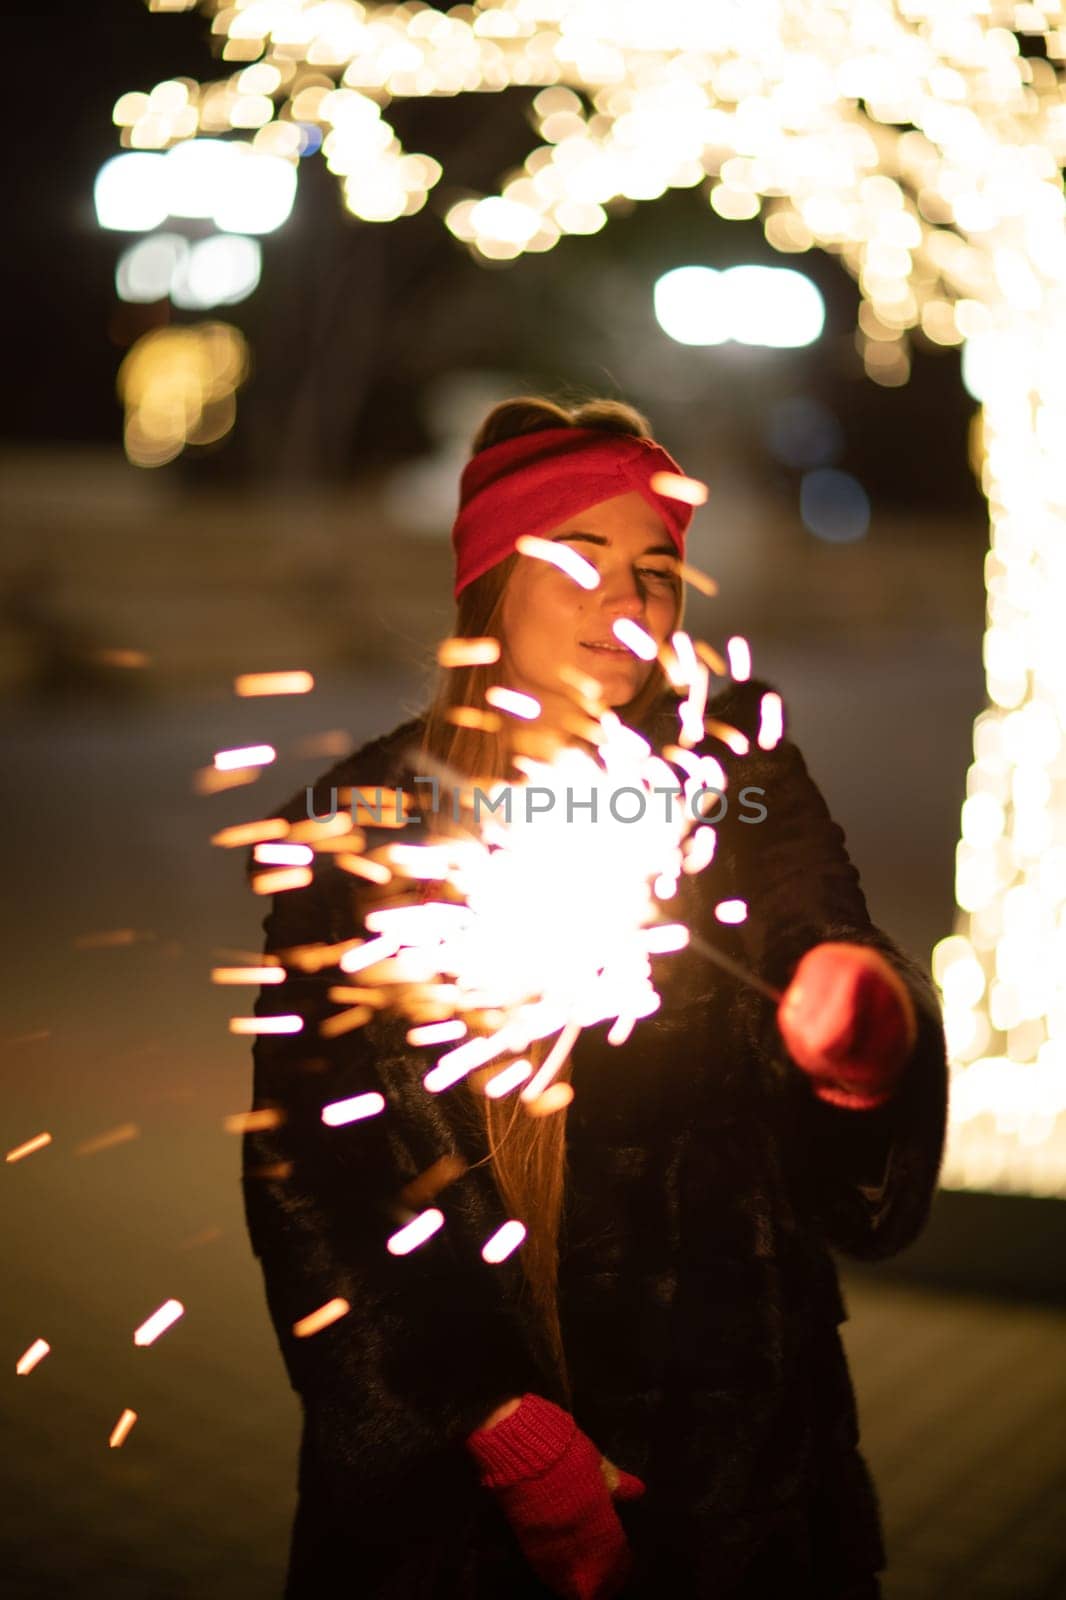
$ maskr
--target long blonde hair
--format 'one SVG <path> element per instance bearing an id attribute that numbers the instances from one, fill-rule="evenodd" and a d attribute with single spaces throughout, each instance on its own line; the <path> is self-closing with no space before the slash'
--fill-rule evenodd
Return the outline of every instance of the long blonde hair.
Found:
<path id="1" fill-rule="evenodd" d="M 485 1095 L 483 1081 L 501 1068 L 499 1062 L 466 1080 L 470 1108 L 482 1123 L 494 1180 L 507 1212 L 524 1223 L 528 1232 L 520 1256 L 535 1314 L 565 1393 L 569 1395 L 569 1380 L 559 1318 L 557 1294 L 560 1225 L 562 1220 L 566 1170 L 565 1109 L 542 1117 L 527 1114 L 517 1096 L 506 1102 Z M 511 765 L 514 749 L 507 725 L 495 733 L 457 725 L 449 716 L 460 705 L 486 710 L 485 690 L 503 680 L 504 667 L 496 663 L 443 670 L 427 712 L 421 750 L 467 778 L 512 780 L 517 774 Z M 608 399 L 589 399 L 568 407 L 531 394 L 504 401 L 489 412 L 473 438 L 471 455 L 503 440 L 543 429 L 565 426 L 592 427 L 612 433 L 652 437 L 650 425 L 642 414 L 626 404 Z M 504 593 L 518 557 L 512 553 L 460 592 L 453 632 L 457 637 L 502 637 L 501 621 Z M 665 676 L 656 661 L 644 687 L 619 714 L 631 724 L 640 720 L 667 686 Z M 543 1060 L 549 1046 L 541 1043 L 530 1051 L 534 1071 Z M 555 1081 L 568 1081 L 571 1069 L 569 1058 Z M 680 624 L 683 601 L 679 585 L 676 625 Z"/>

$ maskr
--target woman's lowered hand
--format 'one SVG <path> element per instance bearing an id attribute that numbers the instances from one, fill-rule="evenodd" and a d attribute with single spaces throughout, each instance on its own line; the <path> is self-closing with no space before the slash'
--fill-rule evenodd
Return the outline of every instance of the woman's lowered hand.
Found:
<path id="1" fill-rule="evenodd" d="M 525 1393 L 519 1405 L 490 1428 L 476 1429 L 465 1442 L 479 1466 L 481 1483 L 494 1494 L 532 1568 L 549 1589 L 566 1600 L 605 1600 L 619 1593 L 630 1573 L 633 1556 L 612 1499 L 638 1499 L 644 1492 L 644 1483 L 608 1462 L 567 1411 L 538 1396 Z"/>
<path id="2" fill-rule="evenodd" d="M 848 1109 L 874 1109 L 890 1100 L 918 1035 L 914 1004 L 902 979 L 881 953 L 867 946 L 842 942 L 827 942 L 813 947 L 803 955 L 778 1007 L 777 1020 L 786 1047 L 795 1064 L 809 1076 L 815 1095 L 826 1103 Z"/>

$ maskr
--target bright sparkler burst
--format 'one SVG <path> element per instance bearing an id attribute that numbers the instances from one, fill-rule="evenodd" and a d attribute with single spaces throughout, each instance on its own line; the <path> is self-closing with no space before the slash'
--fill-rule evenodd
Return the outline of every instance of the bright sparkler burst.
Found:
<path id="1" fill-rule="evenodd" d="M 366 914 L 366 928 L 380 940 L 384 971 L 398 983 L 418 1015 L 423 985 L 456 1014 L 497 1015 L 503 1019 L 490 1033 L 462 1040 L 446 1052 L 424 1079 L 426 1088 L 436 1093 L 499 1056 L 521 1054 L 535 1040 L 611 1019 L 617 1041 L 661 1003 L 652 981 L 651 955 L 684 947 L 688 930 L 664 919 L 661 901 L 670 898 L 687 866 L 693 835 L 705 832 L 692 804 L 701 790 L 724 790 L 726 777 L 713 755 L 690 753 L 682 776 L 609 711 L 601 717 L 596 754 L 568 746 L 550 760 L 515 758 L 523 780 L 474 792 L 475 809 L 486 803 L 479 830 L 463 837 L 387 847 L 386 857 L 395 872 L 446 886 L 447 898 L 374 910 Z M 359 965 L 367 982 L 374 982 L 376 966 L 363 967 L 363 945 L 343 956 L 342 966 Z M 538 1073 L 522 1094 L 533 1100 L 552 1074 Z M 700 841 L 702 864 L 710 857 Z"/>
<path id="2" fill-rule="evenodd" d="M 517 1088 L 531 1115 L 565 1107 L 570 1093 L 553 1084 L 582 1028 L 609 1021 L 608 1042 L 621 1045 L 639 1020 L 659 1009 L 651 957 L 677 951 L 689 944 L 689 929 L 663 912 L 683 877 L 703 871 L 714 858 L 714 827 L 705 820 L 728 786 L 720 761 L 701 746 L 707 732 L 744 754 L 748 741 L 726 723 L 704 723 L 710 670 L 688 634 L 678 631 L 660 650 L 643 630 L 617 628 L 619 639 L 643 659 L 657 655 L 680 700 L 678 742 L 659 755 L 645 738 L 594 702 L 600 686 L 592 678 L 574 687 L 582 738 L 533 756 L 518 743 L 513 762 L 519 781 L 470 786 L 456 773 L 454 827 L 427 831 L 422 843 L 392 842 L 366 856 L 336 855 L 353 875 L 374 883 L 367 866 L 383 867 L 388 903 L 370 909 L 363 919 L 368 937 L 305 953 L 316 968 L 331 962 L 360 977 L 361 988 L 330 990 L 335 1001 L 358 1001 L 321 1025 L 329 1037 L 366 1024 L 383 1007 L 409 1017 L 408 1043 L 417 1046 L 448 1045 L 422 1080 L 428 1092 L 439 1093 L 493 1062 L 502 1067 L 484 1091 L 498 1096 Z M 498 687 L 486 696 L 523 726 L 538 715 L 538 702 Z M 555 1036 L 538 1071 L 516 1057 Z M 455 665 L 467 660 L 460 640 L 447 640 L 438 658 Z M 536 540 L 523 552 L 536 559 L 555 560 L 555 547 Z M 742 921 L 747 907 L 735 900 L 721 906 L 721 921 Z M 363 1096 L 358 1115 L 374 1115 L 386 1108 L 380 1096 Z M 780 737 L 780 698 L 771 694 L 778 732 L 759 741 L 767 749 Z M 340 1104 L 323 1111 L 328 1124 L 349 1118 Z M 341 844 L 330 818 L 320 848 Z M 256 1031 L 257 1020 L 234 1018 L 230 1029 Z"/>

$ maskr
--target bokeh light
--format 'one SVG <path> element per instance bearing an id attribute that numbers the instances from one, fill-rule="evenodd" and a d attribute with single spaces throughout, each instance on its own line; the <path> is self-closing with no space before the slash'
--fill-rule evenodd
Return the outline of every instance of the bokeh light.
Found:
<path id="1" fill-rule="evenodd" d="M 256 240 L 238 235 L 216 235 L 192 243 L 180 234 L 164 232 L 153 234 L 127 249 L 117 263 L 115 282 L 118 298 L 131 303 L 150 303 L 169 298 L 180 309 L 203 310 L 241 302 L 254 292 L 261 276 L 261 248 Z"/>
<path id="2" fill-rule="evenodd" d="M 99 171 L 93 192 L 99 226 L 112 230 L 148 232 L 169 218 L 211 219 L 219 229 L 239 233 L 263 234 L 277 230 L 291 215 L 297 187 L 296 170 L 290 161 L 235 140 L 197 139 L 176 145 L 165 154 L 131 153 L 111 158 Z"/>
<path id="3" fill-rule="evenodd" d="M 832 468 L 818 468 L 804 474 L 800 486 L 800 512 L 804 524 L 817 538 L 836 543 L 852 542 L 863 537 L 868 530 L 871 510 L 869 499 L 861 483 L 852 474 Z"/>
<path id="4" fill-rule="evenodd" d="M 124 358 L 118 373 L 117 388 L 126 410 L 124 441 L 129 461 L 141 467 L 161 466 L 174 459 L 189 444 L 209 444 L 223 437 L 232 428 L 236 414 L 235 393 L 248 371 L 247 345 L 239 330 L 225 323 L 213 322 L 191 326 L 154 329 L 140 337 Z"/>
<path id="5" fill-rule="evenodd" d="M 205 310 L 221 305 L 237 304 L 247 298 L 259 284 L 261 270 L 261 249 L 257 240 L 239 235 L 224 234 L 211 237 L 194 244 L 177 264 L 170 288 L 170 296 L 175 305 L 184 309 Z"/>
<path id="6" fill-rule="evenodd" d="M 189 253 L 189 243 L 183 236 L 172 233 L 155 233 L 124 251 L 117 264 L 115 279 L 116 292 L 123 301 L 134 303 L 152 303 L 168 297 L 177 268 Z"/>
<path id="7" fill-rule="evenodd" d="M 654 287 L 654 309 L 661 328 L 675 341 L 690 345 L 711 346 L 731 341 L 753 346 L 792 348 L 808 345 L 819 337 L 825 320 L 824 301 L 816 285 L 804 275 L 789 268 L 738 266 L 721 271 L 702 266 L 687 266 L 671 270 L 659 278 Z"/>

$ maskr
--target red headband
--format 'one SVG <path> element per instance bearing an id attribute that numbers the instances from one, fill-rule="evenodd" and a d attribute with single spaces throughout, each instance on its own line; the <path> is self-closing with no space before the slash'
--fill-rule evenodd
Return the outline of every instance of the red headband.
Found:
<path id="1" fill-rule="evenodd" d="M 459 511 L 451 532 L 456 555 L 455 598 L 471 582 L 512 553 L 519 536 L 542 534 L 590 506 L 634 489 L 659 513 L 680 556 L 684 556 L 685 534 L 693 514 L 692 506 L 653 491 L 649 480 L 659 471 L 684 476 L 678 463 L 654 440 L 595 429 L 563 426 L 529 433 L 483 449 L 472 457 L 461 474 Z"/>

